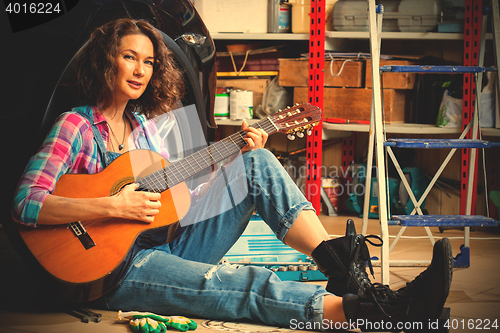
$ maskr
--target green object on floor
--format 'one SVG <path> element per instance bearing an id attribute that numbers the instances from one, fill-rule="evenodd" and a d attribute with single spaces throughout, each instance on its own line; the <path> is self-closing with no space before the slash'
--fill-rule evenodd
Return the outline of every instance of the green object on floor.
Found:
<path id="1" fill-rule="evenodd" d="M 180 316 L 163 316 L 147 312 L 135 312 L 137 311 L 126 312 L 118 311 L 118 318 L 121 320 L 126 319 L 130 319 L 129 325 L 134 332 L 141 333 L 164 333 L 170 327 L 184 332 L 190 330 L 194 330 L 197 328 L 197 324 L 193 320 Z"/>
<path id="2" fill-rule="evenodd" d="M 163 333 L 167 331 L 167 328 L 164 322 L 159 322 L 153 319 L 149 318 L 140 318 L 136 319 L 130 320 L 129 325 L 131 327 L 132 331 L 139 333 Z"/>

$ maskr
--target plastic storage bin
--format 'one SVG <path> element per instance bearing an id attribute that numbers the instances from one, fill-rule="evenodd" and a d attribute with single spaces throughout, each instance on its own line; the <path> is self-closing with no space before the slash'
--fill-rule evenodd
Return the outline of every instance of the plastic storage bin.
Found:
<path id="1" fill-rule="evenodd" d="M 401 32 L 423 32 L 430 31 L 435 29 L 439 21 L 441 13 L 442 1 L 438 0 L 401 0 L 398 10 L 398 24 Z"/>
<path id="2" fill-rule="evenodd" d="M 340 0 L 334 5 L 332 16 L 333 29 L 340 31 L 368 31 L 368 4 L 366 0 Z M 395 32 L 399 31 L 397 16 L 397 13 L 400 2 L 399 0 L 387 0 L 385 1 L 379 2 L 384 5 L 384 13 L 382 27 L 382 31 Z"/>
<path id="3" fill-rule="evenodd" d="M 442 4 L 442 0 L 385 0 L 376 2 L 384 5 L 384 10 L 382 27 L 382 31 L 387 32 L 425 32 L 435 29 L 440 19 Z M 366 0 L 339 0 L 335 5 L 333 9 L 333 29 L 340 31 L 368 31 L 368 17 L 367 4 Z"/>

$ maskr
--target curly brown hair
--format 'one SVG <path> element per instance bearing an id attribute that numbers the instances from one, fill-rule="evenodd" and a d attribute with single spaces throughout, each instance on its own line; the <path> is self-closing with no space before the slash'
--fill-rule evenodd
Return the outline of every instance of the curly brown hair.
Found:
<path id="1" fill-rule="evenodd" d="M 165 46 L 161 33 L 149 23 L 143 20 L 134 20 L 125 18 L 113 21 L 103 25 L 93 31 L 88 41 L 77 54 L 73 67 L 73 77 L 70 81 L 73 89 L 79 99 L 83 102 L 103 110 L 112 105 L 115 88 L 117 70 L 115 57 L 122 37 L 137 34 L 147 36 L 153 44 L 155 62 L 151 79 L 144 93 L 138 99 L 129 101 L 128 106 L 148 118 L 152 118 L 158 115 L 172 110 L 181 99 L 185 91 L 185 87 L 182 72 L 175 63 L 172 52 Z"/>

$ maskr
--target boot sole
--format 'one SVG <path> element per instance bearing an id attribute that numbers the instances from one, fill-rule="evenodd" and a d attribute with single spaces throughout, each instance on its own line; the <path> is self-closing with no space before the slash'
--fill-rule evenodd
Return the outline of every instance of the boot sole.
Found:
<path id="1" fill-rule="evenodd" d="M 451 285 L 453 273 L 453 259 L 451 245 L 447 238 L 443 238 L 435 243 L 433 250 L 433 258 L 430 266 L 436 279 L 434 284 L 429 288 L 433 289 L 430 296 L 425 303 L 428 310 L 416 318 L 414 317 L 410 320 L 415 322 L 420 321 L 425 325 L 429 322 L 437 320 L 441 315 L 445 303 L 448 296 Z M 416 330 L 407 330 L 406 333 L 421 332 Z"/>
<path id="2" fill-rule="evenodd" d="M 437 254 L 436 251 L 442 251 L 444 262 L 439 265 L 439 263 L 436 263 L 438 269 L 442 269 L 442 273 L 444 282 L 444 293 L 439 301 L 437 310 L 434 314 L 434 319 L 439 318 L 449 293 L 452 281 L 453 273 L 453 269 L 454 265 L 453 260 L 451 244 L 448 238 L 443 238 L 441 241 L 440 246 L 435 246 L 433 253 L 435 258 Z M 437 269 L 435 265 L 433 265 L 433 269 Z"/>

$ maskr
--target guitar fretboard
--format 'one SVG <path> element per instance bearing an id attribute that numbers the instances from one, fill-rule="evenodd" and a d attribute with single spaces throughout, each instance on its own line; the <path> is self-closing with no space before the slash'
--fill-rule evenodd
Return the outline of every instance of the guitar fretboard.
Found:
<path id="1" fill-rule="evenodd" d="M 196 174 L 217 163 L 239 152 L 246 144 L 245 137 L 246 131 L 242 130 L 188 156 L 165 167 L 137 180 L 140 190 L 160 193 L 188 179 Z M 268 134 L 272 134 L 278 130 L 269 117 L 252 125 L 251 127 L 262 129 Z"/>

